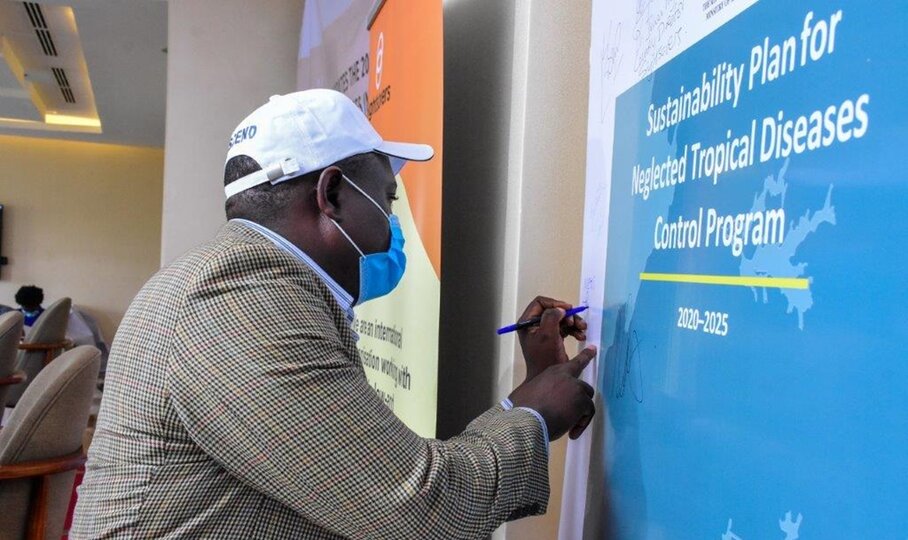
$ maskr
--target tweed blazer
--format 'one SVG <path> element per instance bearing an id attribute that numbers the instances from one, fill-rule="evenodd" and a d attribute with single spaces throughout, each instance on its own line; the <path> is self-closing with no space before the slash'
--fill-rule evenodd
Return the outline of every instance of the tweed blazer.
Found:
<path id="1" fill-rule="evenodd" d="M 367 381 L 355 344 L 355 337 L 334 297 L 313 271 L 257 233 L 239 223 L 228 223 L 214 240 L 194 250 L 154 276 L 137 295 L 122 322 L 112 346 L 98 421 L 77 503 L 71 538 L 264 538 L 461 539 L 485 537 L 505 520 L 545 512 L 548 496 L 547 445 L 538 420 L 529 411 L 494 407 L 472 422 L 463 433 L 447 441 L 420 438 L 406 427 L 381 401 Z"/>

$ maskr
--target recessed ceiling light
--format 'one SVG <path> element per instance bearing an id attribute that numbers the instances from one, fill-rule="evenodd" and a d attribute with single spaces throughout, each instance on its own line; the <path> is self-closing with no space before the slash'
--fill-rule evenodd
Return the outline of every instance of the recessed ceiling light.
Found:
<path id="1" fill-rule="evenodd" d="M 48 124 L 73 126 L 96 127 L 101 127 L 100 119 L 96 118 L 90 118 L 67 115 L 53 114 L 50 113 L 45 115 L 44 121 Z"/>

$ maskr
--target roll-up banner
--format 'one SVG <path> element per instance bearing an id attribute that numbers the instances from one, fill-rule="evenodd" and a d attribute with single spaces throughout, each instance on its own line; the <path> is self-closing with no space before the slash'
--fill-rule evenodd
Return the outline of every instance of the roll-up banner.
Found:
<path id="1" fill-rule="evenodd" d="M 400 219 L 406 241 L 407 268 L 400 285 L 389 295 L 356 307 L 354 329 L 359 336 L 358 344 L 366 374 L 379 396 L 415 432 L 426 437 L 435 436 L 436 418 L 440 278 L 442 167 L 443 69 L 442 1 L 407 2 L 397 0 L 308 0 L 304 8 L 298 64 L 298 89 L 331 88 L 346 94 L 361 108 L 384 139 L 431 144 L 436 155 L 429 163 L 407 163 L 398 176 L 398 200 L 394 204 L 394 212 Z"/>

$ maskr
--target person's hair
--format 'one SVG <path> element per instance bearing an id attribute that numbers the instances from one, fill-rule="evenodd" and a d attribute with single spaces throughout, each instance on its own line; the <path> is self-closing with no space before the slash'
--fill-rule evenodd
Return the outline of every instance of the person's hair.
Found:
<path id="1" fill-rule="evenodd" d="M 20 288 L 15 295 L 15 299 L 16 303 L 24 307 L 38 307 L 43 303 L 44 299 L 43 289 L 40 288 L 33 285 L 27 285 Z"/>
<path id="2" fill-rule="evenodd" d="M 226 201 L 225 208 L 227 219 L 243 218 L 267 226 L 280 220 L 286 215 L 288 209 L 307 187 L 317 182 L 324 169 L 320 169 L 274 185 L 267 182 L 243 191 L 231 197 Z M 224 181 L 225 186 L 261 169 L 261 165 L 248 155 L 239 155 L 230 159 L 225 166 Z M 368 169 L 371 153 L 353 155 L 334 164 L 342 169 L 346 175 L 357 176 Z"/>

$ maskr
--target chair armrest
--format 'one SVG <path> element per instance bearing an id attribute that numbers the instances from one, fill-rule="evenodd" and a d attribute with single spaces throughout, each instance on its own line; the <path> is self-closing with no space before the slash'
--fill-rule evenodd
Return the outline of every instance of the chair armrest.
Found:
<path id="1" fill-rule="evenodd" d="M 74 470 L 84 465 L 86 458 L 81 449 L 68 455 L 53 458 L 5 465 L 0 465 L 0 481 L 51 475 Z"/>
<path id="2" fill-rule="evenodd" d="M 0 386 L 4 386 L 18 384 L 26 381 L 28 377 L 26 373 L 20 370 L 13 373 L 5 377 L 0 377 Z"/>
<path id="3" fill-rule="evenodd" d="M 7 465 L 0 465 L 0 481 L 32 478 L 32 491 L 29 502 L 28 511 L 28 519 L 26 535 L 26 540 L 41 540 L 45 539 L 49 491 L 48 476 L 77 469 L 85 463 L 86 459 L 81 449 L 68 455 L 42 460 L 38 460 Z"/>
<path id="4" fill-rule="evenodd" d="M 44 351 L 45 355 L 43 361 L 44 366 L 47 366 L 56 356 L 56 351 L 63 351 L 71 348 L 73 344 L 71 340 L 62 340 L 64 341 L 53 343 L 20 343 L 18 346 L 19 350 L 26 351 Z"/>
<path id="5" fill-rule="evenodd" d="M 60 349 L 65 349 L 72 346 L 72 342 L 69 340 L 63 340 L 63 341 L 52 343 L 21 343 L 17 346 L 19 350 L 28 351 L 52 351 Z"/>

